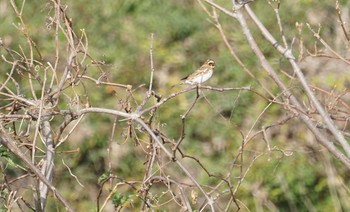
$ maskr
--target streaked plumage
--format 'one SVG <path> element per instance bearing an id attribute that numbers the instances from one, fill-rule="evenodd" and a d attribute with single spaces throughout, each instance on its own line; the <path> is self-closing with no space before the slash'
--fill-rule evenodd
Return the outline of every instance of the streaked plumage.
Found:
<path id="1" fill-rule="evenodd" d="M 200 84 L 210 79 L 213 74 L 213 73 L 215 66 L 215 62 L 213 61 L 214 60 L 208 59 L 200 68 L 193 73 L 181 79 L 182 80 L 184 81 L 179 84 L 187 84 L 191 85 Z"/>

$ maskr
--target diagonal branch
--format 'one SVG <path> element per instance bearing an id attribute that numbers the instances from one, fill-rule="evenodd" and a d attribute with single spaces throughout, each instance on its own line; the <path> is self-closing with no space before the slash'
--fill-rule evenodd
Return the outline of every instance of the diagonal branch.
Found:
<path id="1" fill-rule="evenodd" d="M 250 46 L 259 59 L 262 66 L 269 75 L 281 89 L 285 99 L 290 101 L 302 120 L 320 143 L 326 148 L 350 170 L 350 159 L 334 146 L 334 144 L 317 128 L 315 123 L 303 112 L 305 110 L 295 96 L 286 86 L 269 63 L 255 41 L 251 33 L 244 17 L 240 9 L 240 5 L 239 5 L 233 8 L 239 8 L 233 12 L 231 12 L 211 1 L 206 0 L 207 3 L 228 15 L 238 20 Z M 258 26 L 267 39 L 272 43 L 278 51 L 288 59 L 301 81 L 308 95 L 316 106 L 330 130 L 332 129 L 332 133 L 342 145 L 348 156 L 350 156 L 350 147 L 343 136 L 326 113 L 308 86 L 304 77 L 301 72 L 300 67 L 297 65 L 290 49 L 286 49 L 280 45 L 278 43 L 269 33 L 267 29 L 259 22 L 254 13 L 250 13 L 250 7 L 246 4 L 244 7 L 256 23 L 260 23 Z"/>
<path id="2" fill-rule="evenodd" d="M 278 51 L 288 60 L 301 83 L 304 89 L 319 113 L 323 119 L 327 127 L 342 146 L 347 156 L 350 157 L 350 146 L 340 131 L 336 127 L 335 123 L 332 120 L 329 115 L 322 106 L 312 91 L 307 82 L 305 77 L 302 72 L 299 65 L 297 63 L 291 49 L 287 49 L 278 44 L 278 43 L 256 16 L 249 6 L 250 5 L 245 5 L 244 7 L 250 16 L 261 31 L 265 37 L 271 44 L 275 46 Z"/>
<path id="3" fill-rule="evenodd" d="M 10 151 L 22 160 L 26 165 L 40 180 L 43 183 L 50 189 L 57 198 L 65 207 L 67 211 L 74 211 L 70 206 L 68 202 L 65 199 L 53 185 L 46 178 L 36 166 L 31 162 L 29 158 L 27 158 L 20 149 L 16 146 L 15 142 L 8 134 L 1 121 L 0 124 L 0 130 L 2 134 L 0 138 L 0 143 L 10 150 Z"/>
<path id="4" fill-rule="evenodd" d="M 101 108 L 86 108 L 76 111 L 76 116 L 80 116 L 87 113 L 102 113 L 120 116 L 133 120 L 139 123 L 147 132 L 162 150 L 169 158 L 169 159 L 173 160 L 173 154 L 163 145 L 162 141 L 158 138 L 153 131 L 140 117 L 141 116 L 136 113 L 127 113 L 116 110 Z M 205 197 L 207 201 L 207 204 L 211 207 L 211 211 L 215 211 L 213 206 L 214 202 L 212 198 L 206 193 L 202 187 L 187 169 L 180 161 L 176 160 L 175 161 L 175 162 L 181 169 L 191 180 L 202 193 Z"/>

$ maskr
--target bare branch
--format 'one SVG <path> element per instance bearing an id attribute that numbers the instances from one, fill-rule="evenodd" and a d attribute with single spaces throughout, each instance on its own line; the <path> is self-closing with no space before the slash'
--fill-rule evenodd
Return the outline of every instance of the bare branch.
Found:
<path id="1" fill-rule="evenodd" d="M 36 166 L 29 160 L 15 144 L 15 141 L 11 139 L 3 125 L 1 121 L 0 124 L 0 129 L 2 133 L 2 135 L 0 138 L 0 142 L 5 146 L 14 154 L 22 160 L 26 165 L 40 180 L 42 182 L 49 188 L 58 199 L 64 205 L 68 211 L 73 211 L 73 210 L 66 200 L 64 198 L 59 192 L 46 178 Z"/>

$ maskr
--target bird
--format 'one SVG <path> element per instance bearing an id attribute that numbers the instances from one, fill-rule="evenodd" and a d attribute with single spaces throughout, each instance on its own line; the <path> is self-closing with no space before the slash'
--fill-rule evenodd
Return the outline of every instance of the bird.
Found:
<path id="1" fill-rule="evenodd" d="M 208 80 L 212 77 L 214 70 L 215 66 L 215 62 L 211 59 L 208 59 L 200 68 L 193 73 L 181 79 L 182 81 L 182 82 L 173 86 L 172 87 L 183 84 L 193 85 L 197 85 L 202 83 Z"/>

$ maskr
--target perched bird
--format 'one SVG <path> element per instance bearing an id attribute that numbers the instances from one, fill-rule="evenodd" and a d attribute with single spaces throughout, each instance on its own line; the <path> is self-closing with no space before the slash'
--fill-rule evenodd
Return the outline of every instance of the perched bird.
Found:
<path id="1" fill-rule="evenodd" d="M 182 82 L 171 87 L 177 86 L 176 85 L 187 84 L 191 85 L 200 84 L 210 79 L 213 74 L 214 69 L 215 67 L 215 63 L 213 60 L 209 59 L 200 67 L 200 68 L 193 73 L 181 79 L 184 82 Z"/>

